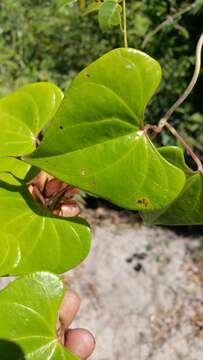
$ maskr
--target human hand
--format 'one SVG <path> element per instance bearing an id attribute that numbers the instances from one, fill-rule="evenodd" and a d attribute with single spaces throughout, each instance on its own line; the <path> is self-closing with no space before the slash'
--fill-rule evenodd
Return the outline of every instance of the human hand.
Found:
<path id="1" fill-rule="evenodd" d="M 65 295 L 59 312 L 59 317 L 60 329 L 63 335 L 61 339 L 62 344 L 66 347 L 72 352 L 83 360 L 87 360 L 94 350 L 95 346 L 95 341 L 94 337 L 88 330 L 79 328 L 75 329 L 69 329 L 70 325 L 74 319 L 80 307 L 80 299 L 77 293 L 72 290 L 68 290 Z"/>

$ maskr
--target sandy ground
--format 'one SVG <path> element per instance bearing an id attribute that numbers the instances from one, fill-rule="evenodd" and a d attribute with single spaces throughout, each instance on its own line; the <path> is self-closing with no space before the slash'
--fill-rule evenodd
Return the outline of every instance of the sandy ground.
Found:
<path id="1" fill-rule="evenodd" d="M 95 226 L 93 243 L 91 252 L 87 260 L 78 268 L 68 274 L 69 282 L 73 288 L 78 291 L 82 299 L 81 312 L 72 326 L 86 327 L 95 334 L 97 342 L 96 350 L 90 360 L 203 360 L 203 267 L 201 262 L 193 261 L 193 254 L 199 254 L 202 238 L 194 239 L 177 236 L 173 232 L 159 228 L 148 228 L 144 226 L 127 224 L 117 221 L 116 225 L 107 219 L 104 223 Z"/>
<path id="2" fill-rule="evenodd" d="M 73 326 L 87 327 L 95 334 L 97 342 L 96 350 L 90 360 L 121 360 L 125 359 L 132 360 L 203 360 L 203 272 L 200 264 L 192 260 L 192 254 L 198 252 L 201 244 L 201 238 L 197 239 L 185 238 L 176 235 L 172 232 L 161 228 L 149 228 L 142 226 L 119 225 L 119 226 L 96 226 L 91 254 L 83 265 L 72 272 L 70 280 L 71 284 L 80 294 L 82 298 L 82 304 L 80 314 Z"/>

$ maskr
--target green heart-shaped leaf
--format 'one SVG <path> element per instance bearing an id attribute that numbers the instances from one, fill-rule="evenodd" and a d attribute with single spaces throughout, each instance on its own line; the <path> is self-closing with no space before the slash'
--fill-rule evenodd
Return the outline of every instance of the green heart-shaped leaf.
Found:
<path id="1" fill-rule="evenodd" d="M 95 0 L 89 4 L 88 5 L 84 11 L 83 10 L 83 14 L 84 16 L 90 14 L 90 13 L 98 11 L 100 7 L 102 4 L 101 0 Z"/>
<path id="2" fill-rule="evenodd" d="M 12 94 L 0 100 L 0 122 L 2 126 L 2 131 L 0 137 L 0 153 L 1 157 L 0 166 L 0 221 L 2 233 L 1 234 L 1 249 L 2 261 L 0 265 L 0 275 L 14 274 L 16 275 L 38 270 L 48 270 L 60 273 L 77 265 L 87 256 L 90 245 L 90 233 L 88 225 L 83 219 L 75 218 L 67 219 L 54 217 L 48 211 L 33 201 L 31 196 L 28 191 L 24 180 L 29 170 L 30 166 L 20 161 L 10 157 L 2 157 L 2 155 L 8 154 L 17 155 L 22 152 L 26 153 L 25 143 L 20 140 L 29 133 L 29 138 L 25 141 L 29 143 L 29 149 L 35 148 L 35 137 L 51 118 L 55 113 L 62 99 L 62 93 L 56 86 L 48 83 L 37 83 L 28 85 L 23 87 Z"/>
<path id="3" fill-rule="evenodd" d="M 159 152 L 166 160 L 182 170 L 185 174 L 187 177 L 195 174 L 195 172 L 191 170 L 185 162 L 184 153 L 182 149 L 176 146 L 165 146 L 158 149 Z"/>
<path id="4" fill-rule="evenodd" d="M 45 124 L 54 116 L 61 102 L 63 95 L 59 88 L 53 84 L 49 83 L 36 83 L 34 84 L 30 84 L 23 87 L 11 94 L 0 99 L 0 125 L 1 129 L 0 136 L 0 156 L 16 156 L 28 153 L 34 150 L 36 146 L 36 137 Z"/>
<path id="5" fill-rule="evenodd" d="M 82 218 L 64 218 L 53 216 L 45 209 L 32 200 L 32 198 L 26 187 L 22 182 L 22 180 L 17 178 L 14 172 L 7 173 L 2 171 L 0 174 L 0 221 L 1 229 L 8 237 L 7 242 L 2 242 L 2 252 L 6 253 L 10 239 L 13 245 L 13 238 L 17 245 L 18 249 L 18 262 L 8 270 L 8 266 L 4 274 L 12 274 L 16 275 L 39 270 L 49 270 L 57 273 L 61 273 L 77 265 L 87 256 L 90 246 L 90 230 L 88 225 Z M 21 168 L 21 162 L 14 159 L 9 159 L 6 163 L 6 170 L 10 160 L 14 170 L 17 169 L 18 175 L 22 175 L 25 169 Z"/>
<path id="6" fill-rule="evenodd" d="M 62 301 L 65 291 L 63 282 L 55 275 L 48 273 L 34 273 L 25 276 L 15 281 L 6 287 L 0 294 L 0 356 L 1 360 L 67 360 L 79 360 L 79 358 L 62 346 L 57 339 L 56 326 L 58 318 L 59 307 Z"/>
<path id="7" fill-rule="evenodd" d="M 66 182 L 103 197 L 120 206 L 132 209 L 159 209 L 165 206 L 175 198 L 181 190 L 185 181 L 184 173 L 164 160 L 156 150 L 143 130 L 138 129 L 142 126 L 145 107 L 158 85 L 161 75 L 160 67 L 157 62 L 145 54 L 132 49 L 116 49 L 107 54 L 89 66 L 78 75 L 67 92 L 60 108 L 47 131 L 40 147 L 32 154 L 24 159 L 31 164 L 35 165 Z"/>
<path id="8" fill-rule="evenodd" d="M 95 83 L 95 92 L 93 98 L 94 101 L 97 97 L 102 98 L 105 90 L 111 97 L 111 106 L 113 106 L 111 117 L 116 116 L 113 112 L 114 108 L 114 104 L 118 103 L 128 109 L 134 119 L 133 124 L 135 124 L 139 127 L 142 127 L 144 122 L 144 114 L 146 106 L 155 92 L 160 82 L 162 74 L 161 68 L 158 62 L 143 52 L 129 48 L 127 49 L 121 48 L 110 51 L 106 54 L 88 66 L 78 74 L 72 83 L 71 88 L 76 87 L 78 90 L 78 94 L 82 104 L 85 99 L 83 94 L 80 95 L 80 85 Z M 68 89 L 65 99 L 57 116 L 64 114 L 66 100 L 71 94 Z M 95 119 L 89 118 L 89 121 L 94 121 Z M 88 97 L 88 87 L 86 93 Z"/>
<path id="9" fill-rule="evenodd" d="M 121 16 L 122 8 L 116 0 L 107 0 L 109 1 L 104 1 L 99 8 L 99 24 L 102 31 L 106 31 L 110 29 L 113 26 L 120 25 L 121 23 Z"/>
<path id="10" fill-rule="evenodd" d="M 195 172 L 190 169 L 186 164 L 184 159 L 183 152 L 180 148 L 171 147 L 167 147 L 160 150 L 161 154 L 166 157 L 168 161 L 175 164 L 184 171 L 187 177 L 185 185 L 182 191 L 174 202 L 166 207 L 160 211 L 146 212 L 142 212 L 142 216 L 145 222 L 157 224 L 172 225 L 198 225 L 203 224 L 203 176 L 199 172 Z"/>

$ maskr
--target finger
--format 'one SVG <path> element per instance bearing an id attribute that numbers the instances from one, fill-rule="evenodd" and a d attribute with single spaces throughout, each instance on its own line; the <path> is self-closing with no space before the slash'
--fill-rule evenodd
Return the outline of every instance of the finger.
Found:
<path id="1" fill-rule="evenodd" d="M 72 352 L 79 357 L 84 360 L 88 358 L 93 352 L 95 348 L 95 339 L 93 335 L 88 331 L 84 329 L 71 329 L 66 332 L 65 339 L 65 346 Z"/>
<path id="2" fill-rule="evenodd" d="M 78 294 L 74 291 L 72 290 L 68 290 L 65 294 L 63 301 L 60 308 L 59 315 L 59 319 L 61 323 L 62 328 L 67 329 L 75 317 L 80 307 L 80 298 Z"/>

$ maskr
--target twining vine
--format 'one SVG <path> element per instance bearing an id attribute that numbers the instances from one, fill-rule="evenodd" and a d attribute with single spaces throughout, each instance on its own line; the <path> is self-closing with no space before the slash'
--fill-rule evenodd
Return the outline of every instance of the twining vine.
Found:
<path id="1" fill-rule="evenodd" d="M 188 86 L 184 92 L 180 97 L 171 107 L 164 116 L 160 120 L 158 126 L 154 126 L 148 125 L 145 126 L 145 130 L 147 130 L 151 128 L 154 132 L 159 133 L 166 127 L 171 133 L 173 136 L 177 138 L 179 142 L 180 142 L 197 165 L 197 168 L 199 172 L 203 174 L 203 166 L 200 160 L 196 154 L 195 154 L 191 148 L 182 137 L 176 130 L 168 121 L 173 114 L 178 108 L 188 97 L 192 91 L 196 84 L 197 80 L 198 80 L 201 68 L 201 56 L 203 44 L 203 35 L 202 33 L 198 41 L 196 49 L 196 57 L 195 68 L 193 76 Z"/>

